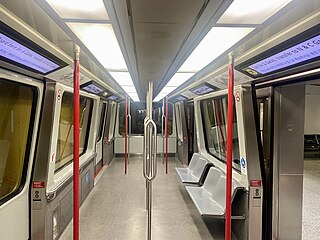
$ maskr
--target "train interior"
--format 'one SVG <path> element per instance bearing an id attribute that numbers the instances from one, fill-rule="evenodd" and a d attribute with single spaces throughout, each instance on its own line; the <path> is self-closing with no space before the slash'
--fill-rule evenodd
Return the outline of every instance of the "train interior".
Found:
<path id="1" fill-rule="evenodd" d="M 241 240 L 298 239 L 318 239 L 320 234 L 320 17 L 320 0 L 280 0 L 276 1 L 256 0 L 179 0 L 175 1 L 135 0 L 0 0 L 0 239 L 66 240 L 74 238 L 79 225 L 80 239 L 193 239 L 227 239 L 226 228 L 231 227 L 231 239 Z M 75 198 L 80 201 L 80 222 L 75 215 Z M 230 197 L 231 212 L 228 216 L 228 192 Z"/>

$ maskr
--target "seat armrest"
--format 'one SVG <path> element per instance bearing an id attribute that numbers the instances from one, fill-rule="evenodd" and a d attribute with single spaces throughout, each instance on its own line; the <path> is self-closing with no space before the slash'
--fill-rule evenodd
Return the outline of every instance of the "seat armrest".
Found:
<path id="1" fill-rule="evenodd" d="M 202 186 L 203 185 L 206 178 L 208 174 L 210 168 L 215 166 L 214 165 L 213 163 L 207 163 L 204 169 L 204 171 L 203 171 L 198 183 L 199 186 Z"/>

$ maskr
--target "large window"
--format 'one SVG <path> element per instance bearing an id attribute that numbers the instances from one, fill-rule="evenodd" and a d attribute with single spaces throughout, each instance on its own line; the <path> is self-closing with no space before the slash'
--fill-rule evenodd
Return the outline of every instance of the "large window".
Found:
<path id="1" fill-rule="evenodd" d="M 36 91 L 34 87 L 29 86 L 1 79 L 0 80 L 0 107 L 1 111 L 0 118 L 0 203 L 4 202 L 17 192 L 20 187 L 24 184 L 25 180 L 31 141 L 36 99 Z"/>
<path id="2" fill-rule="evenodd" d="M 146 103 L 144 102 L 132 102 L 130 106 L 130 112 L 132 120 L 131 134 L 134 135 L 143 135 L 144 133 L 144 120 L 146 116 Z M 157 134 L 161 134 L 162 132 L 161 128 L 162 126 L 162 119 L 161 121 L 162 113 L 162 103 L 155 102 L 154 104 L 153 102 L 153 108 L 152 117 L 157 127 Z M 120 135 L 124 135 L 125 129 L 125 103 L 120 103 L 119 122 L 119 133 Z M 169 117 L 168 130 L 170 136 L 172 133 L 172 128 L 173 114 L 172 105 L 170 104 L 168 108 L 169 113 Z M 164 112 L 166 111 L 164 108 Z"/>
<path id="3" fill-rule="evenodd" d="M 205 139 L 205 143 L 207 151 L 221 161 L 226 163 L 227 149 L 227 98 L 225 95 L 224 97 L 208 99 L 201 101 L 201 108 L 203 124 L 203 130 Z M 234 111 L 233 128 L 233 139 L 232 143 L 233 159 L 233 167 L 240 172 L 241 171 L 240 164 L 239 146 L 237 126 L 236 118 L 236 114 Z"/>
<path id="4" fill-rule="evenodd" d="M 64 92 L 62 99 L 60 117 L 58 135 L 58 141 L 56 154 L 55 171 L 57 171 L 73 161 L 73 93 Z M 85 152 L 87 145 L 89 135 L 93 104 L 93 100 L 81 96 L 80 99 L 80 146 L 79 153 L 81 154 Z"/>

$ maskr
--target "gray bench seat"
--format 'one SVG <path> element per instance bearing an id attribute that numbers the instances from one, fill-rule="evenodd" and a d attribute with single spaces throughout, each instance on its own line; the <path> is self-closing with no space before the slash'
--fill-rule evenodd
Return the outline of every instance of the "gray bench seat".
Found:
<path id="1" fill-rule="evenodd" d="M 195 205 L 196 205 L 197 209 L 201 216 L 209 215 L 215 217 L 220 217 L 224 218 L 225 214 L 226 190 L 226 177 L 222 175 L 221 171 L 215 167 L 211 167 L 209 171 L 208 175 L 202 187 L 186 186 L 187 191 Z M 238 189 L 242 189 L 234 180 L 232 183 L 232 197 Z"/>
<path id="2" fill-rule="evenodd" d="M 209 164 L 209 161 L 204 158 L 199 154 L 195 153 L 192 158 L 188 168 L 175 168 L 179 176 L 183 183 L 189 183 L 198 184 L 202 175 L 206 168 L 206 165 Z"/>

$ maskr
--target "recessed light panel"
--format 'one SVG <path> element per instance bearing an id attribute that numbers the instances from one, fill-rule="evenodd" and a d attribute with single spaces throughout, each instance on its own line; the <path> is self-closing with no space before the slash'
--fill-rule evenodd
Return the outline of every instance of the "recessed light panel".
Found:
<path id="1" fill-rule="evenodd" d="M 234 0 L 233 2 L 218 21 L 217 23 L 226 24 L 261 24 L 290 2 L 292 0 Z"/>
<path id="2" fill-rule="evenodd" d="M 112 77 L 116 80 L 119 85 L 124 86 L 128 86 L 133 85 L 133 83 L 129 72 L 109 72 Z"/>
<path id="3" fill-rule="evenodd" d="M 202 69 L 211 62 L 219 56 L 238 42 L 253 30 L 255 28 L 235 27 L 213 27 L 194 50 L 180 68 L 179 71 L 196 72 Z"/>
<path id="4" fill-rule="evenodd" d="M 171 87 L 177 87 L 181 85 L 196 73 L 181 73 L 177 72 L 170 80 L 167 84 L 166 86 Z"/>
<path id="5" fill-rule="evenodd" d="M 103 1 L 104 0 L 46 0 L 49 4 L 57 13 L 61 18 L 74 19 L 78 19 L 109 20 Z"/>
<path id="6" fill-rule="evenodd" d="M 84 23 L 71 23 L 66 23 L 74 32 L 77 36 L 86 46 L 90 51 L 98 60 L 108 71 L 117 70 L 128 70 L 125 62 L 119 45 L 113 30 L 111 24 Z"/>

